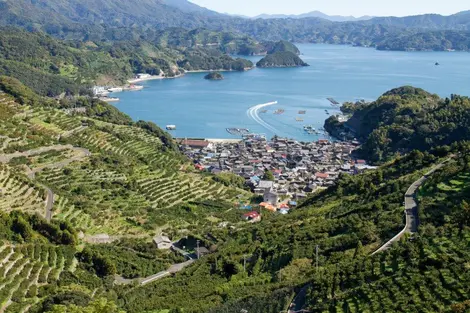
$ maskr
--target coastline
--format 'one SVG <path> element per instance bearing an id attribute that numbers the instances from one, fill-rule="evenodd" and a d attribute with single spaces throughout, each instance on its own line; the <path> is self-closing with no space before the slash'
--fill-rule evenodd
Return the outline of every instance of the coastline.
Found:
<path id="1" fill-rule="evenodd" d="M 161 76 L 156 76 L 156 75 L 145 78 L 141 78 L 137 79 L 138 78 L 126 80 L 129 84 L 133 84 L 146 81 L 155 80 L 171 79 L 178 78 L 184 76 L 184 72 L 183 74 L 179 74 L 172 77 L 168 77 L 160 75 Z"/>
<path id="2" fill-rule="evenodd" d="M 243 72 L 241 71 L 231 70 L 221 69 L 218 69 L 214 70 L 188 70 L 190 71 L 185 70 L 184 73 L 179 74 L 172 77 L 165 76 L 161 75 L 157 76 L 156 75 L 145 78 L 136 78 L 127 80 L 128 83 L 131 84 L 148 81 L 155 80 L 174 79 L 183 77 L 185 74 L 190 73 L 188 74 L 195 73 L 201 73 L 222 72 Z M 245 68 L 244 71 L 254 70 L 253 69 L 257 67 L 256 66 L 249 68 Z"/>
<path id="3" fill-rule="evenodd" d="M 185 71 L 185 73 L 203 73 L 220 72 L 241 72 L 243 71 L 232 70 L 220 69 L 218 70 L 195 70 Z M 250 68 L 245 68 L 243 72 L 251 70 L 255 68 L 255 66 Z"/>

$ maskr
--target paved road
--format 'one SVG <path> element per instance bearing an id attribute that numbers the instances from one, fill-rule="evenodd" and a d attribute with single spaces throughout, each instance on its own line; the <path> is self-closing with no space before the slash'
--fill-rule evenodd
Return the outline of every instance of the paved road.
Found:
<path id="1" fill-rule="evenodd" d="M 42 167 L 36 168 L 32 170 L 28 169 L 27 175 L 31 180 L 35 180 L 35 174 L 47 168 L 62 168 L 68 165 L 73 162 L 81 160 L 91 155 L 90 151 L 86 149 L 78 147 L 74 147 L 71 145 L 55 145 L 53 146 L 43 147 L 36 149 L 26 151 L 0 155 L 0 163 L 8 163 L 14 158 L 23 156 L 26 157 L 37 155 L 45 152 L 52 151 L 58 151 L 71 150 L 79 153 L 79 155 L 70 158 L 56 163 L 46 165 Z M 43 184 L 39 184 L 46 190 L 46 200 L 45 217 L 48 222 L 50 222 L 52 218 L 52 212 L 54 201 L 54 193 L 50 188 Z"/>
<path id="2" fill-rule="evenodd" d="M 379 253 L 386 250 L 391 247 L 393 243 L 397 242 L 406 234 L 412 234 L 417 232 L 419 224 L 418 211 L 418 206 L 416 198 L 417 192 L 422 185 L 427 179 L 431 175 L 438 170 L 445 166 L 445 164 L 451 160 L 454 157 L 452 156 L 434 167 L 428 172 L 423 176 L 416 181 L 410 186 L 405 194 L 405 216 L 406 220 L 405 227 L 398 234 L 375 251 L 372 255 Z"/>
<path id="3" fill-rule="evenodd" d="M 291 313 L 302 312 L 302 308 L 305 306 L 307 291 L 311 284 L 307 284 L 299 291 L 293 300 L 288 309 L 288 313 Z"/>
<path id="4" fill-rule="evenodd" d="M 419 225 L 418 212 L 418 207 L 416 199 L 417 192 L 422 185 L 427 179 L 431 175 L 438 170 L 445 166 L 445 164 L 451 160 L 454 156 L 452 156 L 434 167 L 428 172 L 410 186 L 405 194 L 405 205 L 406 223 L 404 229 L 400 231 L 397 235 L 371 254 L 372 255 L 382 252 L 391 247 L 393 243 L 398 242 L 406 233 L 416 233 Z M 305 302 L 305 295 L 309 286 L 307 283 L 296 296 L 290 305 L 287 313 L 291 313 L 300 312 Z"/>
<path id="5" fill-rule="evenodd" d="M 172 265 L 171 267 L 166 270 L 144 278 L 128 279 L 123 278 L 122 276 L 116 275 L 115 276 L 115 283 L 120 284 L 131 284 L 134 282 L 136 282 L 141 285 L 145 285 L 173 274 L 181 271 L 188 266 L 195 262 L 197 260 L 192 259 L 185 262 L 177 264 Z"/>

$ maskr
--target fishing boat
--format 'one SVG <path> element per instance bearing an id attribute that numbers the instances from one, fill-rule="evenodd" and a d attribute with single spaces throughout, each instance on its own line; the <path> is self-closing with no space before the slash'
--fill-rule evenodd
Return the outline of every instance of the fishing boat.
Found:
<path id="1" fill-rule="evenodd" d="M 300 114 L 302 115 L 307 113 L 306 112 L 305 110 L 301 110 L 297 113 Z"/>
<path id="2" fill-rule="evenodd" d="M 315 128 L 311 125 L 306 125 L 303 127 L 305 131 L 309 132 L 310 131 L 315 131 Z"/>
<path id="3" fill-rule="evenodd" d="M 143 89 L 144 87 L 140 85 L 135 85 L 131 84 L 127 89 L 127 90 L 132 91 L 138 91 Z"/>
<path id="4" fill-rule="evenodd" d="M 267 113 L 267 110 L 261 110 L 260 113 Z"/>
<path id="5" fill-rule="evenodd" d="M 296 121 L 298 122 L 302 122 L 305 120 L 299 117 L 296 117 Z"/>
<path id="6" fill-rule="evenodd" d="M 123 88 L 119 87 L 115 87 L 111 88 L 108 88 L 108 91 L 111 92 L 122 92 L 123 90 Z"/>
<path id="7" fill-rule="evenodd" d="M 279 115 L 284 113 L 286 111 L 283 109 L 279 109 L 275 111 L 274 114 L 275 114 Z"/>

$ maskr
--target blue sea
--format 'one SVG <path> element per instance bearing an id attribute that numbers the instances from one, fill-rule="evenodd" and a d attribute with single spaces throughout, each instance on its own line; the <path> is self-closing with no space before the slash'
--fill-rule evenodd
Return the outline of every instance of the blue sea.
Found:
<path id="1" fill-rule="evenodd" d="M 338 102 L 362 100 L 374 100 L 385 92 L 393 88 L 405 85 L 420 87 L 444 97 L 454 94 L 470 95 L 470 53 L 460 52 L 391 52 L 350 46 L 299 44 L 303 60 L 310 64 L 310 67 L 281 69 L 256 69 L 246 72 L 224 72 L 224 81 L 209 81 L 204 79 L 205 73 L 190 73 L 181 78 L 142 82 L 144 90 L 137 92 L 126 92 L 118 94 L 121 101 L 114 104 L 117 108 L 126 113 L 136 120 L 146 120 L 154 122 L 163 128 L 171 123 L 177 126 L 177 130 L 171 133 L 176 137 L 201 138 L 238 138 L 226 132 L 226 128 L 248 128 L 251 132 L 264 134 L 269 137 L 275 135 L 293 138 L 304 141 L 316 140 L 325 136 L 308 134 L 303 129 L 303 125 L 311 125 L 317 129 L 322 127 L 329 114 L 339 113 L 327 98 L 335 98 Z M 262 106 L 260 105 L 276 101 L 277 104 Z M 284 114 L 273 114 L 278 110 L 284 110 Z M 250 57 L 255 63 L 261 57 Z M 306 110 L 306 115 L 299 115 L 300 110 Z M 295 120 L 302 117 L 302 123 Z"/>

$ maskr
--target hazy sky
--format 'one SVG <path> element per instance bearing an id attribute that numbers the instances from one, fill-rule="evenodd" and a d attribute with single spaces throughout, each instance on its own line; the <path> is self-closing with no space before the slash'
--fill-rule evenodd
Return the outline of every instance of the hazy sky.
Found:
<path id="1" fill-rule="evenodd" d="M 449 15 L 461 11 L 470 10 L 470 0 L 359 0 L 190 0 L 190 1 L 213 10 L 220 12 L 234 14 L 241 14 L 249 16 L 254 16 L 262 13 L 275 14 L 294 14 L 305 13 L 311 11 L 318 10 L 330 15 L 346 15 L 361 16 L 365 15 L 382 16 L 400 16 L 430 13 L 437 13 L 445 15 Z"/>

